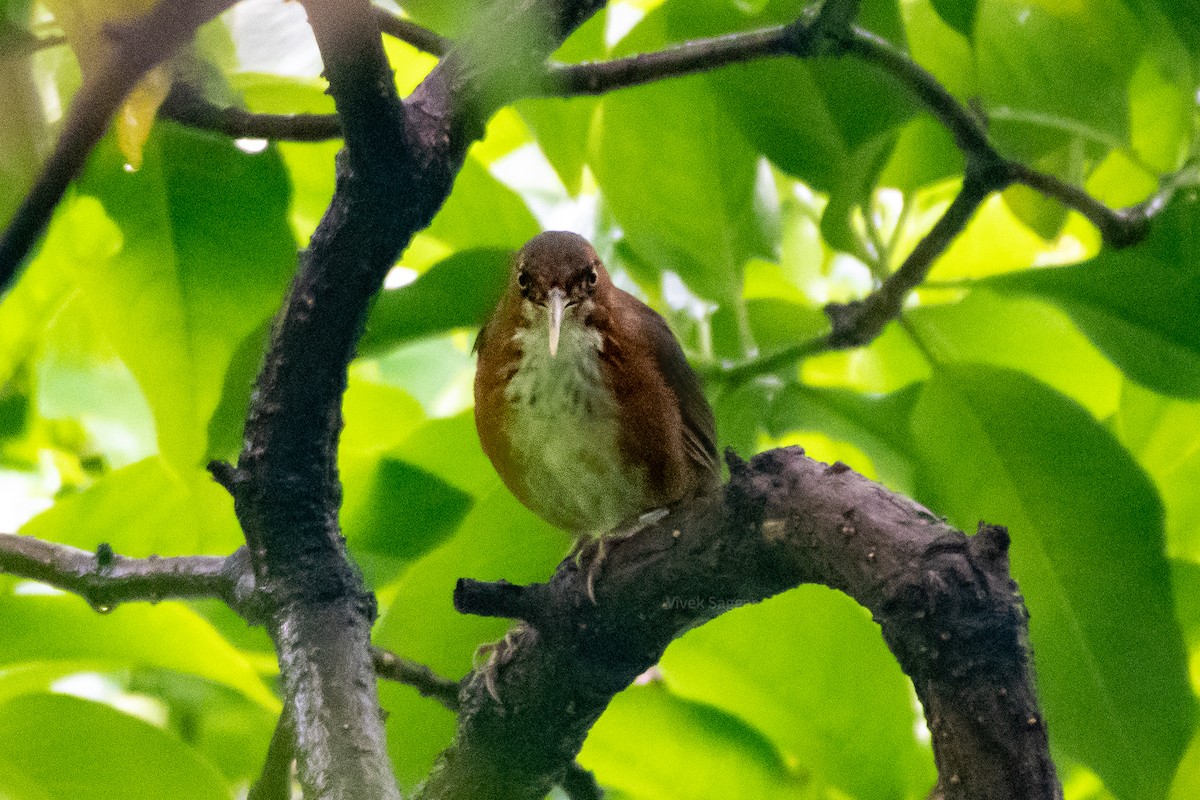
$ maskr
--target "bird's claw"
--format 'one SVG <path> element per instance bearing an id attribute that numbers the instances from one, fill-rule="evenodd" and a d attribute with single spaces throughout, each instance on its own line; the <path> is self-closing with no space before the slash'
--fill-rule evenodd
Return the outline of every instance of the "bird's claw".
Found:
<path id="1" fill-rule="evenodd" d="M 498 693 L 497 684 L 499 669 L 511 659 L 514 646 L 516 629 L 508 630 L 503 639 L 499 641 L 480 645 L 474 655 L 475 669 L 482 677 L 486 690 L 496 703 L 503 705 Z M 480 662 L 485 658 L 487 659 L 480 666 Z"/>
<path id="2" fill-rule="evenodd" d="M 586 595 L 593 605 L 598 605 L 595 593 L 595 582 L 607 554 L 606 543 L 627 539 L 648 527 L 655 524 L 665 518 L 670 511 L 665 508 L 657 508 L 644 513 L 631 522 L 595 539 L 596 550 L 595 555 L 590 558 L 586 567 L 585 584 Z M 590 541 L 582 537 L 577 540 L 568 557 L 572 557 L 577 568 L 584 569 L 583 556 Z"/>

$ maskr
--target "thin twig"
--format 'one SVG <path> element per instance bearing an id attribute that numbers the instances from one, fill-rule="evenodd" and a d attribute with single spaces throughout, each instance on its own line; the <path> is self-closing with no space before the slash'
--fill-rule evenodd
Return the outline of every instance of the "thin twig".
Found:
<path id="1" fill-rule="evenodd" d="M 663 50 L 600 62 L 586 62 L 572 65 L 554 64 L 549 67 L 542 84 L 535 89 L 535 94 L 564 97 L 599 94 L 679 76 L 714 70 L 724 66 L 765 57 L 790 55 L 793 27 L 780 25 L 747 32 L 696 40 Z"/>
<path id="2" fill-rule="evenodd" d="M 756 377 L 770 373 L 833 349 L 828 333 L 792 345 L 772 353 L 754 358 L 726 368 L 712 370 L 706 373 L 706 377 L 720 383 L 729 389 L 733 389 Z"/>
<path id="3" fill-rule="evenodd" d="M 215 132 L 234 138 L 253 138 L 277 141 L 316 142 L 340 138 L 342 134 L 340 121 L 337 114 L 261 114 L 234 107 L 220 107 L 207 100 L 198 88 L 185 83 L 176 82 L 160 108 L 160 115 L 193 128 Z"/>
<path id="4" fill-rule="evenodd" d="M 170 599 L 218 598 L 225 600 L 236 609 L 240 604 L 235 597 L 237 577 L 228 557 L 206 556 L 132 558 L 115 554 L 106 543 L 93 552 L 28 536 L 0 533 L 0 572 L 40 582 L 81 596 L 95 608 L 107 609 L 123 602 L 144 601 L 157 602 Z"/>
<path id="5" fill-rule="evenodd" d="M 41 37 L 30 34 L 25 31 L 21 31 L 3 44 L 7 47 L 11 47 L 11 49 L 0 51 L 0 63 L 30 56 L 41 50 L 67 44 L 66 36 L 56 35 Z"/>
<path id="6" fill-rule="evenodd" d="M 372 10 L 378 23 L 381 32 L 411 45 L 420 51 L 440 57 L 447 53 L 452 45 L 450 40 L 411 21 L 398 16 L 388 10 L 378 6 L 373 6 Z"/>
<path id="7" fill-rule="evenodd" d="M 387 650 L 377 647 L 372 647 L 372 656 L 376 674 L 381 678 L 404 684 L 416 689 L 422 696 L 435 700 L 451 711 L 457 712 L 459 708 L 459 683 L 438 675 L 427 666 L 401 657 Z"/>
<path id="8" fill-rule="evenodd" d="M 918 243 L 899 268 L 886 279 L 879 288 L 861 300 L 843 304 L 828 304 L 825 309 L 833 327 L 828 343 L 835 348 L 859 347 L 869 343 L 880 334 L 887 323 L 897 318 L 909 293 L 923 282 L 936 260 L 963 230 L 986 198 L 1004 184 L 1004 177 L 990 179 L 969 171 L 962 188 L 951 204 L 926 235 Z"/>

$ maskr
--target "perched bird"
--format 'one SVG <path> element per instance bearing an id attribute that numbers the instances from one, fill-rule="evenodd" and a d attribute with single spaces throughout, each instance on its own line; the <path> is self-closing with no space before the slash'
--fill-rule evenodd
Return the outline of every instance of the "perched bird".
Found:
<path id="1" fill-rule="evenodd" d="M 576 537 L 576 554 L 588 542 L 657 509 L 715 487 L 719 482 L 713 415 L 696 376 L 666 323 L 654 310 L 614 285 L 589 241 L 573 233 L 555 231 L 536 235 L 516 255 L 504 295 L 476 342 L 478 365 L 474 388 L 476 427 L 483 449 L 512 493 L 539 516 Z"/>

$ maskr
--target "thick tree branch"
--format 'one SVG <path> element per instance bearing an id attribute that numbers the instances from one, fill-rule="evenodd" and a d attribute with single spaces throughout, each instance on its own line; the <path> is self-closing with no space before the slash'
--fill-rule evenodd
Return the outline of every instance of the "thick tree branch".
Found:
<path id="1" fill-rule="evenodd" d="M 104 543 L 94 553 L 69 546 L 45 541 L 29 536 L 0 533 L 0 572 L 40 582 L 83 597 L 93 608 L 108 609 L 125 602 L 147 601 L 154 602 L 173 599 L 220 598 L 244 615 L 254 618 L 246 605 L 251 593 L 248 589 L 249 565 L 244 550 L 228 557 L 204 556 L 132 558 L 116 554 Z"/>
<path id="2" fill-rule="evenodd" d="M 563 18 L 582 19 L 580 2 L 560 9 L 549 3 L 491 7 L 497 18 L 474 40 L 454 49 L 403 104 L 399 101 L 374 17 L 366 0 L 307 0 L 306 5 L 344 134 L 345 147 L 337 160 L 337 191 L 306 251 L 272 339 L 251 406 L 234 486 L 235 506 L 250 547 L 259 584 L 275 604 L 268 626 L 279 655 L 286 704 L 294 715 L 299 779 L 309 798 L 398 798 L 384 739 L 368 640 L 375 604 L 349 561 L 337 522 L 341 495 L 337 471 L 337 443 L 346 372 L 372 296 L 411 237 L 427 225 L 447 195 L 470 142 L 484 131 L 490 88 L 505 82 L 491 70 L 509 70 L 513 60 L 491 61 L 489 46 L 519 47 L 520 61 L 542 62 L 572 28 Z M 505 37 L 505 30 L 541 31 L 536 37 Z"/>
<path id="3" fill-rule="evenodd" d="M 301 263 L 257 383 L 234 485 L 235 506 L 253 556 L 256 578 L 274 604 L 267 626 L 278 652 L 285 702 L 293 721 L 299 780 L 310 798 L 398 799 L 399 795 L 386 750 L 369 647 L 369 632 L 375 616 L 374 600 L 348 559 L 336 517 L 341 495 L 335 460 L 345 373 L 368 300 L 397 252 L 394 238 L 375 235 L 391 231 L 392 187 L 404 185 L 409 148 L 403 134 L 403 116 L 369 2 L 314 1 L 305 3 L 348 145 L 339 160 L 338 190 Z"/>
<path id="4" fill-rule="evenodd" d="M 0 293 L 6 291 L 46 226 L 68 186 L 80 172 L 89 155 L 104 134 L 113 115 L 129 93 L 149 70 L 166 59 L 190 39 L 198 28 L 234 4 L 235 0 L 163 0 L 144 16 L 111 29 L 108 55 L 99 67 L 85 75 L 83 85 L 73 99 L 54 150 L 36 181 L 0 237 Z"/>
<path id="5" fill-rule="evenodd" d="M 454 600 L 463 612 L 524 618 L 511 637 L 513 644 L 496 658 L 493 699 L 484 676 L 476 672 L 465 679 L 458 735 L 425 786 L 421 798 L 539 798 L 560 779 L 591 726 L 614 695 L 655 662 L 673 639 L 731 607 L 760 600 L 803 583 L 822 583 L 846 593 L 871 610 L 903 669 L 913 680 L 930 724 L 943 795 L 954 800 L 1054 800 L 1060 796 L 1044 724 L 1035 698 L 1026 639 L 1026 614 L 1008 571 L 1006 531 L 987 525 L 971 538 L 951 528 L 926 509 L 837 464 L 829 466 L 808 459 L 794 447 L 731 464 L 732 479 L 724 491 L 676 509 L 667 519 L 627 540 L 612 543 L 595 587 L 597 603 L 588 600 L 585 571 L 568 559 L 548 583 L 509 588 L 461 581 Z M 720 602 L 687 602 L 695 598 L 718 598 Z"/>

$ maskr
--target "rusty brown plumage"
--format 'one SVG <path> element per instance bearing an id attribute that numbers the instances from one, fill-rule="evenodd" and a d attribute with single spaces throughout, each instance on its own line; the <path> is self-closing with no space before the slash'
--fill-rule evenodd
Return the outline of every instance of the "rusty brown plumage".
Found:
<path id="1" fill-rule="evenodd" d="M 484 450 L 511 491 L 538 515 L 575 535 L 602 534 L 638 515 L 713 488 L 719 481 L 713 415 L 695 375 L 664 320 L 646 305 L 614 285 L 589 242 L 573 233 L 547 232 L 529 241 L 516 256 L 504 296 L 476 343 L 479 356 L 475 383 L 476 427 Z"/>

